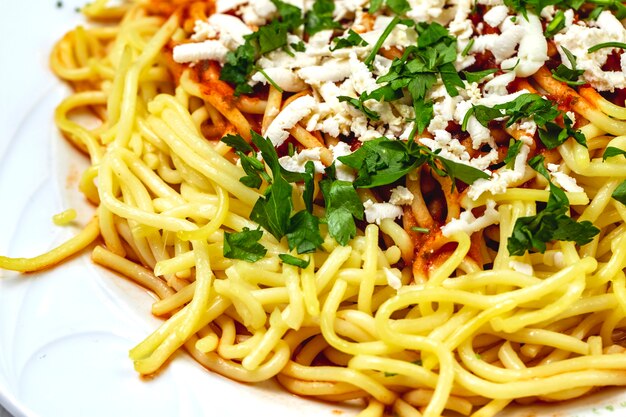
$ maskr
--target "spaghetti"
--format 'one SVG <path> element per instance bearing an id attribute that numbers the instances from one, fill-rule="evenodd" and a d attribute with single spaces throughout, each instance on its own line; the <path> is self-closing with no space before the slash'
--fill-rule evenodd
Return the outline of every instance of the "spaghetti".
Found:
<path id="1" fill-rule="evenodd" d="M 49 253 L 33 259 L 0 258 L 0 267 L 26 272 L 49 267 L 99 241 L 91 253 L 94 261 L 144 286 L 159 297 L 151 311 L 166 321 L 129 353 L 138 373 L 153 374 L 182 346 L 205 368 L 241 382 L 256 382 L 274 378 L 290 392 L 327 401 L 365 400 L 361 416 L 440 416 L 450 411 L 477 417 L 493 416 L 514 401 L 558 401 L 579 397 L 601 386 L 626 385 L 624 334 L 626 323 L 626 218 L 625 197 L 626 113 L 623 88 L 603 85 L 597 74 L 621 73 L 612 66 L 625 56 L 618 45 L 595 50 L 596 69 L 588 52 L 566 55 L 570 26 L 596 37 L 596 29 L 624 42 L 626 30 L 616 18 L 624 9 L 616 4 L 597 13 L 587 2 L 575 10 L 562 1 L 542 9 L 495 2 L 450 2 L 428 9 L 409 1 L 327 2 L 151 0 L 108 7 L 105 0 L 95 0 L 82 11 L 100 25 L 76 28 L 59 41 L 50 57 L 53 71 L 76 89 L 58 108 L 54 118 L 63 135 L 93 162 L 83 175 L 79 188 L 97 208 L 95 217 L 78 236 Z M 102 123 L 90 130 L 71 119 L 74 110 L 90 110 Z"/>

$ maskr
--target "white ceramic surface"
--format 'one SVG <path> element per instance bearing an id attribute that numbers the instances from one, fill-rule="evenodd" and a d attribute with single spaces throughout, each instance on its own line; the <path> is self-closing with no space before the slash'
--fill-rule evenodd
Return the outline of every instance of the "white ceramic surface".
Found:
<path id="1" fill-rule="evenodd" d="M 239 416 L 253 413 L 257 416 L 316 416 L 355 415 L 357 410 L 298 398 L 279 389 L 272 383 L 250 386 L 230 381 L 206 371 L 184 354 L 178 354 L 156 378 L 143 380 L 137 376 L 127 355 L 127 351 L 160 323 L 149 314 L 152 298 L 143 290 L 91 264 L 87 254 L 46 272 L 23 276 L 0 270 L 0 403 L 14 416 L 150 416 L 154 417 Z M 0 253 L 12 256 L 34 256 L 54 246 L 76 233 L 78 226 L 58 227 L 51 222 L 52 215 L 71 207 L 78 210 L 77 224 L 85 224 L 93 210 L 76 190 L 78 176 L 86 166 L 86 160 L 61 138 L 53 126 L 53 109 L 67 92 L 67 88 L 50 74 L 47 64 L 48 54 L 54 41 L 82 19 L 73 9 L 85 1 L 65 0 L 59 9 L 55 0 L 3 1 L 0 24 Z M 607 415 L 626 415 L 626 394 L 616 388 L 558 408 L 526 408 L 511 411 L 510 416 L 550 416 L 558 411 L 560 416 L 585 417 Z"/>

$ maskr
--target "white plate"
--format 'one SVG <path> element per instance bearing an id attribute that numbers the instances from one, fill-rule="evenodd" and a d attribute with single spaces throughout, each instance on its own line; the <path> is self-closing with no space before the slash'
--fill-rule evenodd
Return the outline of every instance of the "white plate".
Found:
<path id="1" fill-rule="evenodd" d="M 254 386 L 236 383 L 204 370 L 185 354 L 178 354 L 156 378 L 147 380 L 138 378 L 127 355 L 128 350 L 152 331 L 160 323 L 149 314 L 152 299 L 144 290 L 93 265 L 86 254 L 49 271 L 25 276 L 0 270 L 0 403 L 15 416 L 143 416 L 241 416 L 252 412 L 256 416 L 318 416 L 355 415 L 357 409 L 322 403 L 293 396 L 269 383 Z M 59 9 L 54 0 L 3 1 L 0 26 L 0 253 L 12 256 L 32 256 L 48 250 L 76 233 L 78 226 L 56 227 L 51 220 L 52 215 L 68 208 L 76 208 L 79 214 L 77 223 L 84 224 L 94 211 L 76 190 L 78 176 L 86 166 L 86 160 L 60 137 L 53 123 L 53 109 L 68 91 L 49 71 L 47 62 L 52 43 L 82 19 L 73 9 L 85 0 L 65 0 Z M 558 407 L 520 409 L 506 415 L 566 416 L 578 417 L 626 414 L 626 397 L 622 390 L 614 389 Z"/>

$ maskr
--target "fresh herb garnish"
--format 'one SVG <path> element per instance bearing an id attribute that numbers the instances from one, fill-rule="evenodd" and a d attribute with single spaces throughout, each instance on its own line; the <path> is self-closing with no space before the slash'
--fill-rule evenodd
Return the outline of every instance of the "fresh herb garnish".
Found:
<path id="1" fill-rule="evenodd" d="M 359 34 L 355 32 L 351 29 L 348 30 L 348 36 L 344 37 L 335 38 L 331 41 L 334 43 L 334 47 L 330 48 L 330 51 L 334 51 L 338 49 L 356 46 L 367 46 L 368 44 Z"/>
<path id="2" fill-rule="evenodd" d="M 520 151 L 523 144 L 522 140 L 517 140 L 511 139 L 509 143 L 509 147 L 506 155 L 504 159 L 504 162 L 507 168 L 512 169 L 516 158 Z"/>
<path id="3" fill-rule="evenodd" d="M 626 49 L 626 43 L 618 42 L 607 42 L 603 43 L 597 44 L 588 49 L 588 53 L 592 53 L 605 48 L 613 48 Z"/>
<path id="4" fill-rule="evenodd" d="M 484 78 L 498 71 L 498 69 L 494 68 L 490 69 L 484 70 L 481 71 L 473 72 L 462 71 L 462 73 L 468 83 L 472 83 L 474 82 L 478 83 L 480 81 Z"/>
<path id="5" fill-rule="evenodd" d="M 327 169 L 327 176 L 324 180 L 320 181 L 320 187 L 324 197 L 326 208 L 326 214 L 324 219 L 328 227 L 329 234 L 341 245 L 344 246 L 348 243 L 350 239 L 356 236 L 356 224 L 354 219 L 363 220 L 364 212 L 364 207 L 352 183 L 336 179 L 334 173 L 334 164 Z"/>
<path id="6" fill-rule="evenodd" d="M 288 254 L 279 254 L 279 258 L 281 259 L 283 263 L 299 267 L 304 269 L 305 268 L 309 265 L 310 261 L 308 260 L 304 260 Z"/>
<path id="7" fill-rule="evenodd" d="M 224 232 L 223 254 L 225 258 L 238 259 L 253 263 L 264 257 L 267 251 L 258 241 L 260 240 L 264 232 L 260 229 L 252 230 L 245 228 L 241 232 L 233 233 Z"/>
<path id="8" fill-rule="evenodd" d="M 590 221 L 577 222 L 566 214 L 569 209 L 569 201 L 564 191 L 554 185 L 551 181 L 544 164 L 544 157 L 539 155 L 529 160 L 529 165 L 547 179 L 550 185 L 550 195 L 546 207 L 536 215 L 518 218 L 514 226 L 512 234 L 507 243 L 507 249 L 512 256 L 521 256 L 527 251 L 533 250 L 543 253 L 546 249 L 546 243 L 553 241 L 573 241 L 580 245 L 588 244 L 599 231 Z"/>
<path id="9" fill-rule="evenodd" d="M 623 204 L 626 204 L 626 180 L 625 180 L 616 188 L 612 194 L 612 198 Z"/>
<path id="10" fill-rule="evenodd" d="M 623 150 L 619 148 L 608 146 L 605 150 L 602 156 L 602 160 L 604 161 L 608 158 L 617 156 L 622 155 L 626 157 L 626 151 Z"/>
<path id="11" fill-rule="evenodd" d="M 462 52 L 461 51 L 461 56 L 464 57 L 468 55 L 475 41 L 475 39 L 473 38 L 471 38 L 468 43 L 464 48 Z"/>
<path id="12" fill-rule="evenodd" d="M 378 121 L 380 119 L 380 115 L 376 112 L 370 109 L 365 105 L 364 100 L 360 100 L 359 98 L 355 98 L 346 96 L 338 96 L 338 100 L 341 102 L 346 102 L 348 103 L 358 110 L 364 113 L 367 118 L 374 121 Z"/>
<path id="13" fill-rule="evenodd" d="M 370 68 L 373 63 L 375 58 L 387 37 L 389 36 L 396 25 L 400 23 L 400 19 L 398 17 L 394 17 L 384 30 L 383 32 L 375 44 L 374 43 L 373 49 L 363 62 Z"/>
<path id="14" fill-rule="evenodd" d="M 409 229 L 412 231 L 418 233 L 429 233 L 430 231 L 430 229 L 421 227 L 414 226 Z"/>
<path id="15" fill-rule="evenodd" d="M 438 151 L 433 151 L 413 141 L 405 142 L 398 140 L 391 140 L 385 137 L 381 137 L 364 143 L 358 150 L 349 155 L 338 158 L 342 163 L 353 168 L 357 171 L 357 177 L 354 183 L 357 188 L 369 188 L 393 183 L 426 162 L 441 176 L 448 176 L 453 180 L 458 179 L 467 184 L 471 184 L 479 178 L 489 178 L 488 174 L 473 167 L 446 159 L 438 155 Z"/>
<path id="16" fill-rule="evenodd" d="M 585 81 L 579 81 L 579 77 L 584 73 L 584 70 L 577 69 L 576 64 L 576 59 L 574 55 L 565 47 L 561 46 L 562 49 L 571 65 L 571 69 L 561 63 L 557 68 L 552 70 L 552 74 L 553 78 L 559 81 L 566 83 L 571 86 L 576 86 L 585 84 Z"/>
<path id="17" fill-rule="evenodd" d="M 532 118 L 538 126 L 539 137 L 547 149 L 554 149 L 570 137 L 574 138 L 581 145 L 586 146 L 586 138 L 580 131 L 573 128 L 573 121 L 565 114 L 557 109 L 556 105 L 536 94 L 526 93 L 517 97 L 512 101 L 496 105 L 492 108 L 481 105 L 473 106 L 466 114 L 462 123 L 462 129 L 466 130 L 469 119 L 473 114 L 483 126 L 487 126 L 490 121 L 503 117 L 508 117 L 506 128 L 525 118 Z M 560 115 L 562 115 L 565 127 L 560 126 L 553 121 Z"/>
<path id="18" fill-rule="evenodd" d="M 312 35 L 323 30 L 332 29 L 341 29 L 341 24 L 333 19 L 333 12 L 335 8 L 334 0 L 315 0 L 311 10 L 307 11 L 305 18 L 305 32 L 310 35 Z"/>
<path id="19" fill-rule="evenodd" d="M 220 79 L 230 83 L 235 86 L 235 95 L 252 93 L 253 89 L 248 83 L 248 77 L 253 71 L 258 69 L 255 64 L 257 59 L 264 54 L 286 46 L 288 32 L 292 31 L 302 24 L 301 12 L 299 8 L 278 0 L 272 0 L 276 6 L 280 16 L 268 24 L 261 27 L 255 32 L 244 36 L 244 44 L 239 46 L 235 51 L 229 52 L 226 56 L 226 61 L 220 74 Z"/>
<path id="20" fill-rule="evenodd" d="M 432 101 L 426 99 L 426 94 L 435 84 L 439 75 L 448 93 L 452 97 L 459 95 L 458 88 L 464 88 L 464 82 L 456 71 L 454 64 L 457 55 L 456 44 L 456 38 L 450 35 L 447 29 L 438 23 L 420 23 L 414 26 L 419 35 L 417 44 L 406 48 L 401 58 L 394 59 L 388 73 L 378 78 L 377 83 L 383 85 L 379 88 L 368 93 L 362 93 L 358 99 L 345 99 L 358 110 L 364 110 L 364 102 L 371 99 L 391 101 L 403 98 L 405 89 L 410 95 L 416 117 L 414 121 L 415 125 L 411 137 L 417 132 L 421 133 L 433 117 Z M 376 44 L 372 52 L 365 61 L 366 65 L 371 65 L 380 47 L 395 25 L 401 22 L 399 18 L 395 17 Z M 377 120 L 378 114 L 365 111 L 366 116 L 373 120 Z"/>
<path id="21" fill-rule="evenodd" d="M 551 38 L 557 33 L 561 31 L 565 26 L 565 15 L 563 10 L 558 10 L 555 15 L 552 21 L 546 25 L 546 28 L 543 35 L 547 38 Z"/>
<path id="22" fill-rule="evenodd" d="M 402 14 L 409 10 L 410 10 L 410 5 L 407 0 L 372 0 L 370 2 L 369 13 L 374 13 L 379 10 L 382 6 L 384 4 L 393 12 L 396 14 Z"/>

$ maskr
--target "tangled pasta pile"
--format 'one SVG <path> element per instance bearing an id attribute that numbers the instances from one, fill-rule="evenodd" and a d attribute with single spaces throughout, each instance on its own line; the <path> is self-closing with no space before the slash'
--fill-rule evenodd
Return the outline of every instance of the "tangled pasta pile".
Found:
<path id="1" fill-rule="evenodd" d="M 95 217 L 79 235 L 47 254 L 31 259 L 0 258 L 0 267 L 24 272 L 47 268 L 93 244 L 92 260 L 141 284 L 159 296 L 151 312 L 167 320 L 130 353 L 139 374 L 153 374 L 182 346 L 207 369 L 238 381 L 256 382 L 274 378 L 290 392 L 327 401 L 364 400 L 363 416 L 440 416 L 450 411 L 478 417 L 493 416 L 512 402 L 559 401 L 581 396 L 599 387 L 625 385 L 626 267 L 626 110 L 617 61 L 624 60 L 619 32 L 594 52 L 569 52 L 569 30 L 595 30 L 623 11 L 617 3 L 595 13 L 591 2 L 575 7 L 564 1 L 548 6 L 442 2 L 439 8 L 406 1 L 225 2 L 182 0 L 132 2 L 113 7 L 96 0 L 82 10 L 100 25 L 76 28 L 59 41 L 51 55 L 51 67 L 76 90 L 59 105 L 54 118 L 63 135 L 92 160 L 83 176 L 79 188 L 97 208 Z M 597 69 L 581 59 L 600 50 L 605 62 L 600 70 L 612 76 L 608 87 L 597 78 Z M 91 111 L 102 123 L 90 130 L 71 118 L 74 111 Z M 497 45 L 515 38 L 508 53 Z"/>

